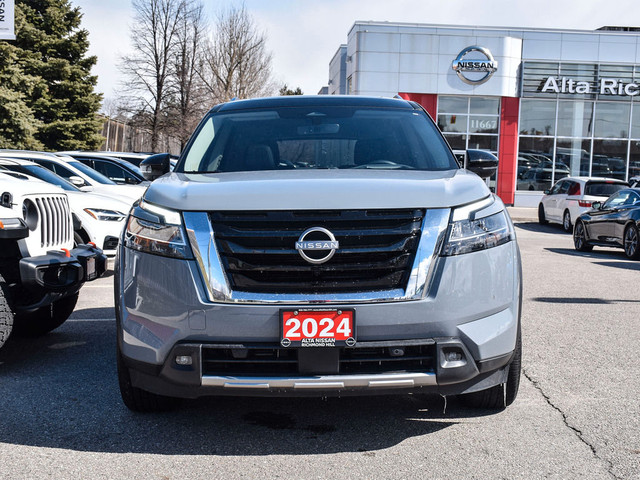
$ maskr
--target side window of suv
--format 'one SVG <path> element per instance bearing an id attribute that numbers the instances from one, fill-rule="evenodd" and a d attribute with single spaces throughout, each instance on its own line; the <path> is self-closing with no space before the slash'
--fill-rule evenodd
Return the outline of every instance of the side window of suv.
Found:
<path id="1" fill-rule="evenodd" d="M 562 186 L 567 182 L 562 181 L 557 183 L 552 187 L 552 188 L 549 193 L 551 195 L 555 195 L 561 193 L 561 190 Z"/>

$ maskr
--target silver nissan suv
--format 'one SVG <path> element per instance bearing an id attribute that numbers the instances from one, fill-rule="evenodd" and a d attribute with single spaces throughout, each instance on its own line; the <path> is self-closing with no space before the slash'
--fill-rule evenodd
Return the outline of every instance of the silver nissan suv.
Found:
<path id="1" fill-rule="evenodd" d="M 422 106 L 398 99 L 334 96 L 296 96 L 228 102 L 215 107 L 203 118 L 172 173 L 167 155 L 152 156 L 140 166 L 149 180 L 158 176 L 129 214 L 116 261 L 115 288 L 119 384 L 125 405 L 136 412 L 172 409 L 180 399 L 210 395 L 309 396 L 426 393 L 461 396 L 472 406 L 501 409 L 515 400 L 520 376 L 521 265 L 513 225 L 501 200 L 491 193 L 483 179 L 495 171 L 497 159 L 488 153 L 469 149 L 464 170 Z"/>

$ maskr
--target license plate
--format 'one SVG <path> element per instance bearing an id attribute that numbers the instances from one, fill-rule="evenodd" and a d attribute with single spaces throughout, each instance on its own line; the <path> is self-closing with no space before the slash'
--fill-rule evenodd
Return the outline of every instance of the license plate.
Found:
<path id="1" fill-rule="evenodd" d="M 355 310 L 300 309 L 298 310 L 282 310 L 280 315 L 281 345 L 285 347 L 322 347 L 351 346 L 355 345 Z"/>
<path id="2" fill-rule="evenodd" d="M 86 279 L 88 280 L 92 280 L 96 277 L 95 258 L 93 257 L 89 257 L 88 259 L 87 257 L 86 268 Z"/>

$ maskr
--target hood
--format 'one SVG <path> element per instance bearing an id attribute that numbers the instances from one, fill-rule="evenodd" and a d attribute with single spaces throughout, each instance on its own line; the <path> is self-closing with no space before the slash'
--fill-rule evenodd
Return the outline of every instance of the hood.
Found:
<path id="1" fill-rule="evenodd" d="M 121 200 L 108 196 L 91 192 L 80 192 L 68 191 L 67 194 L 71 209 L 75 212 L 79 212 L 86 208 L 93 208 L 118 211 L 124 214 L 128 213 L 131 207 L 131 202 Z"/>
<path id="2" fill-rule="evenodd" d="M 146 201 L 174 209 L 190 211 L 205 210 L 271 210 L 350 209 L 431 208 L 442 208 L 466 204 L 488 196 L 490 192 L 484 181 L 476 175 L 464 170 L 435 171 L 389 170 L 314 170 L 265 171 L 207 174 L 194 174 L 172 173 L 164 176 L 152 183 L 145 194 Z"/>
<path id="3" fill-rule="evenodd" d="M 137 200 L 143 196 L 147 187 L 140 185 L 119 185 L 93 184 L 93 192 L 112 198 L 120 199 L 122 201 L 127 202 L 130 206 Z"/>

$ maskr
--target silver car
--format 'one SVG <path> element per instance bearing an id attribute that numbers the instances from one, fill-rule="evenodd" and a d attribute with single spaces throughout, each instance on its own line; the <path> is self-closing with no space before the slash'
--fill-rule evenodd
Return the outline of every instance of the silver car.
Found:
<path id="1" fill-rule="evenodd" d="M 164 161 L 147 166 L 166 174 L 150 185 L 142 200 L 131 209 L 119 248 L 115 279 L 119 383 L 125 405 L 136 412 L 174 408 L 179 399 L 211 395 L 302 396 L 427 393 L 459 395 L 472 406 L 501 409 L 515 401 L 520 377 L 521 264 L 513 225 L 501 200 L 492 194 L 479 176 L 461 168 L 431 119 L 418 104 L 394 99 L 329 96 L 309 97 L 299 96 L 229 102 L 212 108 L 198 127 L 173 172 Z M 469 150 L 467 167 L 486 177 L 495 171 L 496 158 L 487 153 Z"/>

